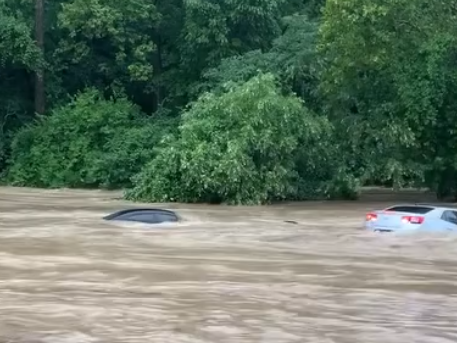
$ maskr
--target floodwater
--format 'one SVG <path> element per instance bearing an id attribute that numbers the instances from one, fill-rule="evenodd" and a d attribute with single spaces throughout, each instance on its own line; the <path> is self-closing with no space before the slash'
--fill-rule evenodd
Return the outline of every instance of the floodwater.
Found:
<path id="1" fill-rule="evenodd" d="M 142 225 L 104 223 L 100 218 L 111 211 L 132 205 L 113 199 L 114 194 L 105 192 L 0 188 L 0 343 L 84 343 L 88 342 L 125 343 L 332 343 L 434 343 L 457 342 L 457 237 L 451 235 L 431 237 L 406 237 L 370 234 L 360 229 L 366 211 L 384 204 L 353 202 L 306 203 L 265 207 L 242 207 L 174 205 L 162 206 L 177 209 L 187 220 L 179 224 L 169 224 L 154 228 Z M 296 220 L 298 225 L 287 224 L 282 220 Z"/>

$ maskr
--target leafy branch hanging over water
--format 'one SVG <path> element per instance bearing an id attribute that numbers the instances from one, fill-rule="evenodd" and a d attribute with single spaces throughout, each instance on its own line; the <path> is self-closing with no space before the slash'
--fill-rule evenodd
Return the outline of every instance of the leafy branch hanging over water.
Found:
<path id="1" fill-rule="evenodd" d="M 323 143 L 330 130 L 329 123 L 323 118 L 315 117 L 296 96 L 282 94 L 272 74 L 261 74 L 242 84 L 229 83 L 225 87 L 226 91 L 220 95 L 209 93 L 203 95 L 183 114 L 178 134 L 167 139 L 155 158 L 134 180 L 135 187 L 127 192 L 127 199 L 146 201 L 213 202 L 225 202 L 237 204 L 258 204 L 297 195 L 299 176 L 297 162 L 302 150 L 307 151 L 318 148 Z"/>

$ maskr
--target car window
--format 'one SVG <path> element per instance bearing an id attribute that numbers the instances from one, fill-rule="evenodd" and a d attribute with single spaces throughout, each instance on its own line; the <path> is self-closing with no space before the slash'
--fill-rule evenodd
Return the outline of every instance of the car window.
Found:
<path id="1" fill-rule="evenodd" d="M 433 210 L 433 208 L 432 207 L 418 206 L 394 206 L 385 210 L 389 211 L 402 212 L 406 212 L 420 214 L 425 214 Z"/>
<path id="2" fill-rule="evenodd" d="M 163 213 L 163 212 L 161 213 L 156 213 L 157 218 L 162 222 L 173 222 L 177 221 L 176 217 L 168 213 Z"/>
<path id="3" fill-rule="evenodd" d="M 135 221 L 154 224 L 152 223 L 159 223 L 162 221 L 158 217 L 156 213 L 151 211 L 143 212 L 144 211 L 140 212 L 137 212 L 129 213 L 119 218 L 121 220 L 131 221 Z"/>
<path id="4" fill-rule="evenodd" d="M 457 225 L 457 211 L 447 210 L 448 211 L 444 211 L 442 216 L 441 218 L 446 221 L 453 224 Z"/>

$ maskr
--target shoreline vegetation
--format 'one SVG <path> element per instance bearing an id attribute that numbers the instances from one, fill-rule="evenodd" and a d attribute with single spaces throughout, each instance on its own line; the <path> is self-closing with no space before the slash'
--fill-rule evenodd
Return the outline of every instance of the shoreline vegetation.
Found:
<path id="1" fill-rule="evenodd" d="M 35 1 L 34 7 L 22 0 L 0 0 L 0 179 L 2 184 L 41 188 L 122 189 L 125 200 L 151 203 L 164 202 L 257 205 L 288 201 L 327 200 L 356 200 L 367 184 L 397 189 L 418 187 L 430 189 L 439 201 L 457 201 L 457 64 L 457 25 L 452 2 L 431 3 L 424 0 L 400 0 L 395 2 L 354 0 L 225 0 L 152 2 L 148 0 L 97 1 L 77 0 Z"/>
<path id="2" fill-rule="evenodd" d="M 452 204 L 456 202 L 450 200 L 446 201 L 438 201 L 435 192 L 425 188 L 404 188 L 396 190 L 388 187 L 372 186 L 365 186 L 360 188 L 359 195 L 356 199 L 348 200 L 340 200 L 319 199 L 312 201 L 295 201 L 285 200 L 263 205 L 261 206 L 280 205 L 284 204 L 288 205 L 312 203 L 326 203 L 343 202 L 348 204 L 353 203 L 400 203 L 427 203 L 434 204 L 443 203 Z M 19 192 L 29 192 L 39 194 L 43 192 L 70 193 L 83 194 L 87 193 L 88 196 L 101 193 L 109 195 L 107 199 L 118 201 L 123 201 L 127 200 L 123 197 L 124 190 L 118 190 L 88 189 L 68 188 L 47 188 L 21 187 L 5 185 L 0 184 L 0 195 L 2 189 L 12 193 Z M 225 206 L 226 204 L 217 204 L 199 203 L 203 205 Z M 145 205 L 158 204 L 168 204 L 166 203 L 152 203 L 144 202 Z M 139 203 L 134 201 L 132 204 Z M 175 203 L 179 205 L 184 203 Z"/>

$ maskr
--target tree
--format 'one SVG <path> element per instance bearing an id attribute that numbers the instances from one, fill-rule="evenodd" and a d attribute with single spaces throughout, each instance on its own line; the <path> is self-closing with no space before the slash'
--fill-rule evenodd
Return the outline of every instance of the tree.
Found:
<path id="1" fill-rule="evenodd" d="M 41 54 L 44 55 L 44 30 L 45 32 L 44 23 L 44 0 L 35 0 L 35 38 L 37 46 Z M 40 66 L 35 73 L 35 112 L 42 115 L 45 111 L 45 94 L 44 73 L 44 69 Z"/>
<path id="2" fill-rule="evenodd" d="M 26 121 L 26 116 L 29 111 L 33 111 L 33 101 L 28 100 L 33 97 L 33 93 L 28 86 L 28 81 L 32 73 L 39 67 L 42 62 L 40 53 L 31 37 L 32 33 L 30 28 L 23 19 L 12 14 L 15 12 L 10 9 L 5 1 L 0 1 L 0 116 L 0 173 L 4 170 L 8 154 L 11 132 Z"/>
<path id="3" fill-rule="evenodd" d="M 72 94 L 90 86 L 112 93 L 120 89 L 127 91 L 134 98 L 141 98 L 143 92 L 150 93 L 154 91 L 153 82 L 154 71 L 152 62 L 157 48 L 153 38 L 154 29 L 158 24 L 160 16 L 155 5 L 151 1 L 143 0 L 138 1 L 126 0 L 115 2 L 104 0 L 71 0 L 62 4 L 62 8 L 58 15 L 58 24 L 61 34 L 58 46 L 54 54 L 54 58 L 58 64 L 54 66 L 63 77 L 62 82 L 66 84 L 66 90 Z M 150 104 L 148 108 L 157 108 L 157 104 Z M 149 102 L 154 98 L 149 97 Z M 137 94 L 131 92 L 137 90 Z"/>
<path id="4" fill-rule="evenodd" d="M 443 183 L 445 178 L 441 171 L 455 164 L 455 154 L 451 147 L 457 134 L 441 126 L 454 127 L 457 123 L 451 119 L 455 108 L 456 70 L 455 66 L 456 40 L 456 12 L 452 1 L 440 1 L 432 3 L 424 0 L 405 0 L 375 1 L 353 0 L 345 1 L 327 0 L 320 36 L 320 51 L 324 60 L 321 88 L 329 105 L 327 111 L 346 137 L 351 137 L 347 148 L 357 154 L 366 178 L 393 179 L 399 181 L 406 176 L 420 181 L 425 175 L 427 185 L 434 186 L 430 175 L 441 174 L 439 183 Z"/>
<path id="5" fill-rule="evenodd" d="M 41 117 L 32 124 L 24 127 L 17 133 L 12 144 L 12 165 L 8 173 L 8 180 L 14 185 L 44 187 L 91 187 L 115 188 L 129 186 L 130 177 L 137 173 L 145 163 L 152 158 L 154 144 L 160 140 L 160 133 L 168 131 L 168 122 L 161 120 L 152 121 L 139 111 L 138 107 L 128 101 L 125 97 L 120 96 L 107 101 L 97 90 L 88 90 L 77 96 L 68 104 L 56 109 L 48 116 Z"/>
<path id="6" fill-rule="evenodd" d="M 281 32 L 280 22 L 282 17 L 281 8 L 284 4 L 284 0 L 185 0 L 183 9 L 185 14 L 184 24 L 180 46 L 181 64 L 180 69 L 185 73 L 180 76 L 192 82 L 185 91 L 188 98 L 194 98 L 199 95 L 200 89 L 196 88 L 200 83 L 201 73 L 208 68 L 217 67 L 222 59 L 257 49 L 264 51 L 270 48 L 272 42 Z"/>
<path id="7" fill-rule="evenodd" d="M 296 170 L 296 161 L 300 150 L 317 143 L 321 133 L 325 131 L 326 123 L 307 110 L 295 95 L 282 95 L 272 74 L 260 74 L 241 84 L 228 84 L 223 94 L 205 93 L 183 115 L 178 135 L 167 139 L 154 160 L 144 168 L 142 172 L 134 178 L 134 188 L 125 193 L 128 199 L 147 201 L 222 202 L 241 204 L 256 204 L 284 198 L 297 191 L 298 174 Z"/>
<path id="8" fill-rule="evenodd" d="M 204 72 L 204 82 L 201 87 L 208 90 L 219 89 L 225 83 L 231 81 L 246 81 L 250 78 L 255 76 L 259 71 L 276 75 L 281 82 L 285 90 L 296 92 L 312 109 L 317 109 L 317 99 L 315 90 L 318 84 L 316 53 L 316 36 L 318 28 L 317 22 L 309 20 L 307 15 L 294 15 L 283 18 L 285 32 L 273 41 L 271 49 L 265 52 L 259 50 L 252 50 L 244 54 L 224 59 L 219 65 Z"/>

